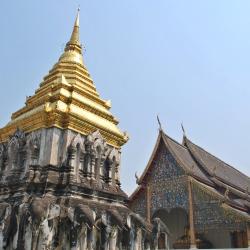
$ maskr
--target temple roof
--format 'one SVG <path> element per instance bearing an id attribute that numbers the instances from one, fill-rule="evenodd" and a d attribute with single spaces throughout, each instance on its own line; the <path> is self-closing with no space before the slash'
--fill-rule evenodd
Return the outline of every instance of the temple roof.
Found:
<path id="1" fill-rule="evenodd" d="M 226 184 L 231 186 L 244 192 L 248 190 L 250 190 L 250 181 L 249 177 L 244 174 L 228 164 L 211 154 L 206 151 L 192 142 L 186 137 L 184 137 L 184 144 L 188 149 L 193 156 L 200 164 L 201 168 L 203 168 L 210 176 L 218 178 L 218 179 Z"/>
<path id="2" fill-rule="evenodd" d="M 130 197 L 130 200 L 133 200 L 146 184 L 149 176 L 154 165 L 153 163 L 160 145 L 164 145 L 174 158 L 180 167 L 182 167 L 186 174 L 191 177 L 202 187 L 204 187 L 218 195 L 219 198 L 223 198 L 224 202 L 233 209 L 240 210 L 247 213 L 250 211 L 250 194 L 249 196 L 250 178 L 239 171 L 206 151 L 192 142 L 184 135 L 183 141 L 182 145 L 167 135 L 160 129 L 159 133 L 153 152 L 145 169 L 138 181 L 139 186 Z"/>
<path id="3" fill-rule="evenodd" d="M 186 147 L 180 144 L 165 134 L 163 134 L 163 140 L 172 154 L 176 157 L 175 158 L 179 164 L 183 167 L 186 172 L 192 175 L 194 175 L 198 178 L 211 185 L 213 184 L 209 178 L 206 175 L 202 169 L 200 169 L 198 165 L 191 155 Z"/>
<path id="4" fill-rule="evenodd" d="M 12 114 L 11 120 L 4 128 L 0 129 L 0 141 L 6 141 L 10 134 L 13 134 L 16 129 L 19 128 L 26 132 L 30 132 L 42 128 L 57 127 L 63 129 L 71 129 L 81 134 L 86 135 L 98 130 L 109 144 L 119 148 L 128 140 L 127 134 L 122 132 L 117 126 L 119 122 L 110 112 L 111 102 L 101 99 L 93 81 L 84 63 L 79 32 L 79 12 L 78 10 L 72 33 L 63 53 L 57 62 L 45 77 L 33 96 L 28 97 L 24 107 Z"/>

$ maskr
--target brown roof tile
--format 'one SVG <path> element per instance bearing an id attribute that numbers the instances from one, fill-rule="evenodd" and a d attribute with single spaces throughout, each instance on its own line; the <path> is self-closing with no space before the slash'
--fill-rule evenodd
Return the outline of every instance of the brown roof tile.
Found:
<path id="1" fill-rule="evenodd" d="M 250 178 L 239 171 L 228 164 L 222 161 L 216 157 L 206 151 L 200 147 L 196 145 L 186 138 L 185 140 L 185 144 L 190 151 L 193 156 L 194 156 L 204 169 L 206 171 L 211 175 L 214 176 L 218 178 L 226 184 L 239 189 L 243 191 L 250 190 Z"/>
<path id="2" fill-rule="evenodd" d="M 181 144 L 177 142 L 165 134 L 164 135 L 164 141 L 167 147 L 170 149 L 172 154 L 176 157 L 178 162 L 189 174 L 194 175 L 200 179 L 211 185 L 213 185 L 213 183 L 199 167 L 195 161 L 192 157 L 187 148 Z"/>

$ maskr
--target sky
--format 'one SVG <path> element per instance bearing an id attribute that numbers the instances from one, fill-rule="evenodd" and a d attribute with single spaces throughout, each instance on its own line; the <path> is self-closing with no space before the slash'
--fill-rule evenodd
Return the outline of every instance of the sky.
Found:
<path id="1" fill-rule="evenodd" d="M 102 98 L 112 100 L 112 112 L 120 121 L 119 127 L 130 134 L 130 140 L 122 149 L 121 179 L 123 188 L 129 195 L 136 187 L 134 173 L 142 174 L 152 152 L 158 133 L 157 113 L 159 115 L 164 131 L 173 138 L 181 142 L 182 138 L 181 123 L 183 122 L 188 138 L 249 176 L 250 172 L 250 118 L 249 114 L 250 98 L 250 0 L 208 0 L 104 0 L 52 0 L 0 0 L 0 25 L 1 29 L 0 44 L 0 127 L 4 126 L 10 119 L 11 114 L 23 106 L 27 95 L 32 95 L 43 78 L 57 61 L 66 43 L 69 39 L 78 6 L 81 8 L 80 19 L 81 41 L 85 48 L 84 61 Z"/>

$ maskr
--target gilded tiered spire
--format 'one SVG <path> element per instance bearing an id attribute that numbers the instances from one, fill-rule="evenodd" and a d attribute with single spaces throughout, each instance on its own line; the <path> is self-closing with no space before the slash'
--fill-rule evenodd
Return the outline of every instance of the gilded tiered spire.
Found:
<path id="1" fill-rule="evenodd" d="M 27 132 L 43 128 L 56 127 L 63 129 L 70 129 L 85 135 L 97 130 L 99 130 L 109 144 L 118 147 L 122 146 L 128 139 L 126 134 L 120 131 L 117 126 L 118 122 L 114 116 L 110 113 L 109 109 L 111 108 L 110 101 L 106 101 L 100 98 L 93 81 L 83 62 L 82 49 L 79 37 L 79 12 L 78 10 L 71 37 L 58 61 L 44 78 L 38 89 L 33 96 L 27 98 L 25 107 L 12 114 L 12 121 L 5 127 L 0 130 L 0 141 L 6 140 L 10 134 L 12 134 L 17 127 Z"/>
<path id="2" fill-rule="evenodd" d="M 80 42 L 79 27 L 80 29 L 79 20 L 79 8 L 78 11 L 76 18 L 71 36 L 69 41 L 66 45 L 63 55 L 61 56 L 59 60 L 63 62 L 64 61 L 69 61 L 76 62 L 82 64 L 83 64 L 82 53 L 82 47 Z"/>
<path id="3" fill-rule="evenodd" d="M 77 14 L 77 15 L 74 26 L 72 34 L 69 42 L 68 43 L 66 48 L 70 45 L 76 45 L 80 47 L 81 47 L 80 41 L 79 30 L 80 26 L 79 25 L 79 8 Z"/>

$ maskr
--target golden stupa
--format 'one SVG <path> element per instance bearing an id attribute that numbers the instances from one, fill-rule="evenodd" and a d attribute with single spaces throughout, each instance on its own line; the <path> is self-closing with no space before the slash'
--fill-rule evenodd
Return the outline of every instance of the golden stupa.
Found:
<path id="1" fill-rule="evenodd" d="M 78 12 L 71 37 L 65 48 L 64 52 L 57 62 L 45 77 L 33 96 L 27 98 L 25 106 L 16 112 L 12 114 L 11 120 L 5 127 L 0 129 L 0 142 L 6 141 L 11 134 L 18 128 L 26 132 L 29 132 L 43 128 L 57 127 L 63 129 L 71 129 L 81 134 L 86 135 L 98 130 L 106 140 L 108 144 L 120 148 L 128 139 L 127 134 L 120 131 L 117 126 L 119 122 L 109 111 L 111 107 L 110 101 L 106 101 L 101 99 L 92 80 L 88 71 L 83 62 L 82 49 L 79 37 L 79 10 Z"/>

